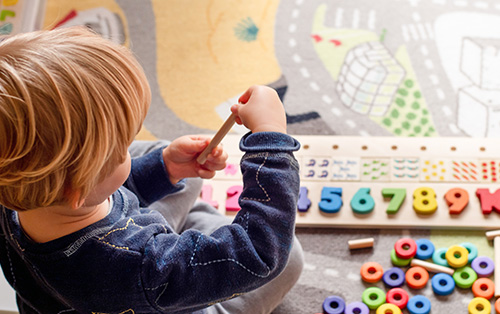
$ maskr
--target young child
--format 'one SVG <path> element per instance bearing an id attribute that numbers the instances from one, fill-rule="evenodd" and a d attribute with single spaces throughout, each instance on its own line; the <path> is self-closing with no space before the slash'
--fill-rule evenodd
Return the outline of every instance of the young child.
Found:
<path id="1" fill-rule="evenodd" d="M 301 245 L 294 239 L 294 225 L 299 186 L 298 164 L 293 155 L 300 144 L 287 134 L 283 106 L 272 88 L 252 86 L 240 98 L 242 105 L 235 105 L 230 109 L 237 117 L 237 122 L 252 130 L 241 139 L 240 147 L 245 153 L 241 161 L 244 186 L 240 199 L 241 210 L 232 221 L 204 202 L 197 201 L 201 187 L 201 178 L 210 178 L 225 166 L 227 155 L 220 145 L 212 151 L 204 165 L 197 164 L 196 158 L 209 143 L 205 136 L 183 136 L 171 142 L 132 142 L 144 120 L 150 101 L 149 87 L 143 70 L 127 49 L 107 41 L 81 27 L 23 34 L 4 39 L 0 45 L 0 262 L 5 276 L 16 292 L 20 313 L 270 313 L 299 278 L 303 263 Z"/>

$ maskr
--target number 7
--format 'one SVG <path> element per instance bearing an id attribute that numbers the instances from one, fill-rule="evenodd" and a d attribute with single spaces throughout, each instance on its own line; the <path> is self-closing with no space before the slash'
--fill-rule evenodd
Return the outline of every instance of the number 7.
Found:
<path id="1" fill-rule="evenodd" d="M 406 189 L 402 188 L 385 188 L 383 189 L 382 190 L 382 194 L 384 198 L 391 198 L 391 199 L 386 210 L 387 214 L 396 214 L 400 208 L 406 196 Z"/>

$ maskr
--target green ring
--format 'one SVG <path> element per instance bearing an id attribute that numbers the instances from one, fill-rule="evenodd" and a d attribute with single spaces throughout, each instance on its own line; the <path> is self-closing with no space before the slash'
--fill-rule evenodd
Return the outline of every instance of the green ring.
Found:
<path id="1" fill-rule="evenodd" d="M 374 310 L 378 308 L 378 307 L 386 302 L 386 295 L 383 290 L 377 287 L 370 287 L 366 289 L 365 289 L 362 295 L 362 300 L 370 309 Z"/>
<path id="2" fill-rule="evenodd" d="M 453 275 L 453 278 L 455 282 L 458 287 L 466 289 L 471 287 L 478 277 L 477 278 L 477 273 L 470 267 L 469 266 L 465 266 L 456 270 Z M 465 276 L 466 278 L 463 277 Z"/>
<path id="3" fill-rule="evenodd" d="M 408 259 L 404 259 L 400 258 L 396 255 L 395 249 L 392 249 L 390 255 L 392 263 L 395 266 L 407 266 L 410 262 L 412 259 L 413 258 Z"/>

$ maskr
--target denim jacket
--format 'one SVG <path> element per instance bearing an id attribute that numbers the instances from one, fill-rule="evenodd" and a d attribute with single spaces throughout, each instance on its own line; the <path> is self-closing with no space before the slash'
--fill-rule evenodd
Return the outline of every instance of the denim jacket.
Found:
<path id="1" fill-rule="evenodd" d="M 161 148 L 132 161 L 132 169 L 126 183 L 113 194 L 113 207 L 105 218 L 74 233 L 46 243 L 33 243 L 22 231 L 15 211 L 0 207 L 0 262 L 7 280 L 16 291 L 20 313 L 189 313 L 205 308 L 215 303 L 232 298 L 261 286 L 275 278 L 285 267 L 292 246 L 299 186 L 298 164 L 292 152 L 298 150 L 300 144 L 290 136 L 271 132 L 244 135 L 240 143 L 240 149 L 246 152 L 241 161 L 244 187 L 239 200 L 241 209 L 231 224 L 220 228 L 208 235 L 190 229 L 180 234 L 175 233 L 161 214 L 146 207 L 152 203 L 184 187 L 183 181 L 175 185 L 171 185 L 163 161 Z"/>

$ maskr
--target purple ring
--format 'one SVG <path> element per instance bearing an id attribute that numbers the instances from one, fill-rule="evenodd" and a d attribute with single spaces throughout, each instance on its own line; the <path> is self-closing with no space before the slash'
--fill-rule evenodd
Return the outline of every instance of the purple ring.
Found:
<path id="1" fill-rule="evenodd" d="M 353 302 L 349 304 L 348 304 L 345 309 L 345 314 L 369 314 L 369 309 L 367 305 L 365 303 L 361 302 Z"/>
<path id="2" fill-rule="evenodd" d="M 494 263 L 492 259 L 488 257 L 484 256 L 480 256 L 478 257 L 477 257 L 472 261 L 471 266 L 475 272 L 476 272 L 479 277 L 489 277 L 494 271 Z"/>

